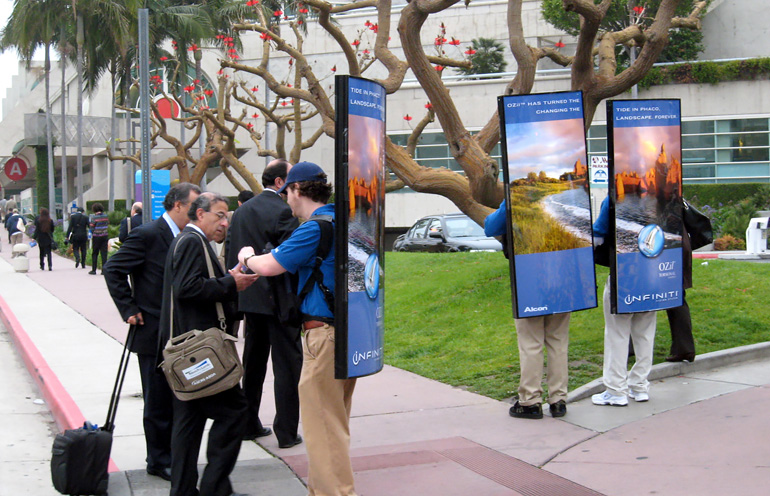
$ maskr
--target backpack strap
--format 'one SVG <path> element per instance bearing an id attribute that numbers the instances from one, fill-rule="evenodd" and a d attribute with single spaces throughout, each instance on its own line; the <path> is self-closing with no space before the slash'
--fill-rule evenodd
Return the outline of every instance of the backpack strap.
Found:
<path id="1" fill-rule="evenodd" d="M 334 294 L 323 283 L 323 275 L 320 268 L 324 260 L 329 256 L 334 237 L 334 220 L 332 216 L 328 215 L 315 215 L 306 220 L 308 222 L 313 221 L 317 223 L 320 229 L 320 239 L 316 254 L 315 263 L 311 274 L 299 294 L 298 298 L 300 306 L 316 283 L 322 292 L 326 303 L 333 315 L 335 306 Z"/>

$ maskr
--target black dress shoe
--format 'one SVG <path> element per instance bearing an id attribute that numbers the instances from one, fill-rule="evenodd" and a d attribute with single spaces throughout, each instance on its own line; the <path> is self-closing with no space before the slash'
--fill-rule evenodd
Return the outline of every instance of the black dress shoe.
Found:
<path id="1" fill-rule="evenodd" d="M 261 427 L 256 433 L 252 433 L 244 435 L 242 439 L 245 441 L 252 441 L 260 437 L 268 436 L 272 433 L 272 429 L 267 427 Z"/>
<path id="2" fill-rule="evenodd" d="M 96 275 L 96 271 L 94 270 L 92 270 L 87 273 L 91 275 Z"/>
<path id="3" fill-rule="evenodd" d="M 283 443 L 279 442 L 278 446 L 282 449 L 286 449 L 300 444 L 304 441 L 300 435 L 297 435 L 295 439 L 292 441 L 287 443 Z"/>
<path id="4" fill-rule="evenodd" d="M 693 362 L 695 358 L 695 352 L 692 353 L 676 354 L 666 357 L 664 361 L 671 362 L 681 362 L 685 361 L 689 362 Z"/>
<path id="5" fill-rule="evenodd" d="M 551 415 L 555 418 L 562 417 L 566 415 L 567 409 L 565 400 L 560 400 L 555 403 L 550 404 L 549 407 Z"/>
<path id="6" fill-rule="evenodd" d="M 167 481 L 171 481 L 171 469 L 168 467 L 160 469 L 148 467 L 146 471 L 150 475 L 156 476 L 161 478 Z"/>
<path id="7" fill-rule="evenodd" d="M 541 404 L 537 404 L 528 406 L 523 406 L 517 400 L 514 405 L 509 409 L 509 415 L 516 418 L 537 419 L 543 419 L 543 414 Z"/>

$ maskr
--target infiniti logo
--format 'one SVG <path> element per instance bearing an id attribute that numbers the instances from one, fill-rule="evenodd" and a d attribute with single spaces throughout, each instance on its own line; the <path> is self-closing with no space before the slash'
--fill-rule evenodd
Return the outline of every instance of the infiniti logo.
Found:
<path id="1" fill-rule="evenodd" d="M 374 359 L 378 359 L 382 354 L 382 348 L 378 348 L 378 349 L 361 352 L 357 351 L 353 353 L 352 358 L 353 363 L 356 367 L 363 361 Z"/>
<path id="2" fill-rule="evenodd" d="M 674 299 L 678 297 L 678 291 L 670 291 L 658 293 L 651 293 L 639 295 L 629 295 L 625 296 L 624 301 L 625 305 L 630 305 L 634 303 L 646 301 L 668 301 Z"/>

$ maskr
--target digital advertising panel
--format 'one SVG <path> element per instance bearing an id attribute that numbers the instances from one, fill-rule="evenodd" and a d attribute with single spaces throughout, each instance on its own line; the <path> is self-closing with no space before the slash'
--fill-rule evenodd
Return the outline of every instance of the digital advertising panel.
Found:
<path id="1" fill-rule="evenodd" d="M 336 290 L 335 297 L 335 377 L 339 379 L 366 376 L 380 371 L 383 366 L 384 322 L 384 257 L 385 143 L 385 89 L 371 80 L 348 76 L 336 76 L 335 223 Z"/>
<path id="2" fill-rule="evenodd" d="M 611 179 L 609 195 L 611 199 L 610 237 L 615 246 L 614 255 L 610 257 L 611 311 L 619 314 L 661 310 L 682 305 L 683 291 L 682 257 L 682 218 L 681 113 L 679 100 L 618 100 L 607 102 L 609 171 Z"/>
<path id="3" fill-rule="evenodd" d="M 596 282 L 592 243 L 592 223 L 582 96 L 582 92 L 562 92 L 556 93 L 497 97 L 501 126 L 505 190 L 508 237 L 512 242 L 510 264 L 514 317 L 521 318 L 582 310 L 597 307 Z"/>

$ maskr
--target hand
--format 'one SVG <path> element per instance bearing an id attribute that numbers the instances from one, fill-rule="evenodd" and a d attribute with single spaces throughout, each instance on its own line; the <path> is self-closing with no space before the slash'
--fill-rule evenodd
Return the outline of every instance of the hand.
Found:
<path id="1" fill-rule="evenodd" d="M 255 254 L 254 248 L 250 246 L 244 246 L 239 252 L 238 254 L 238 258 L 239 262 L 245 266 L 244 260 L 246 257 L 251 256 Z"/>
<path id="2" fill-rule="evenodd" d="M 128 324 L 133 325 L 143 325 L 144 323 L 143 319 L 142 314 L 143 313 L 139 312 L 138 313 L 134 315 L 129 317 L 126 321 Z"/>
<path id="3" fill-rule="evenodd" d="M 256 274 L 246 274 L 241 272 L 239 266 L 234 269 L 229 270 L 229 274 L 231 274 L 235 280 L 237 291 L 243 291 L 255 282 L 260 276 Z"/>

